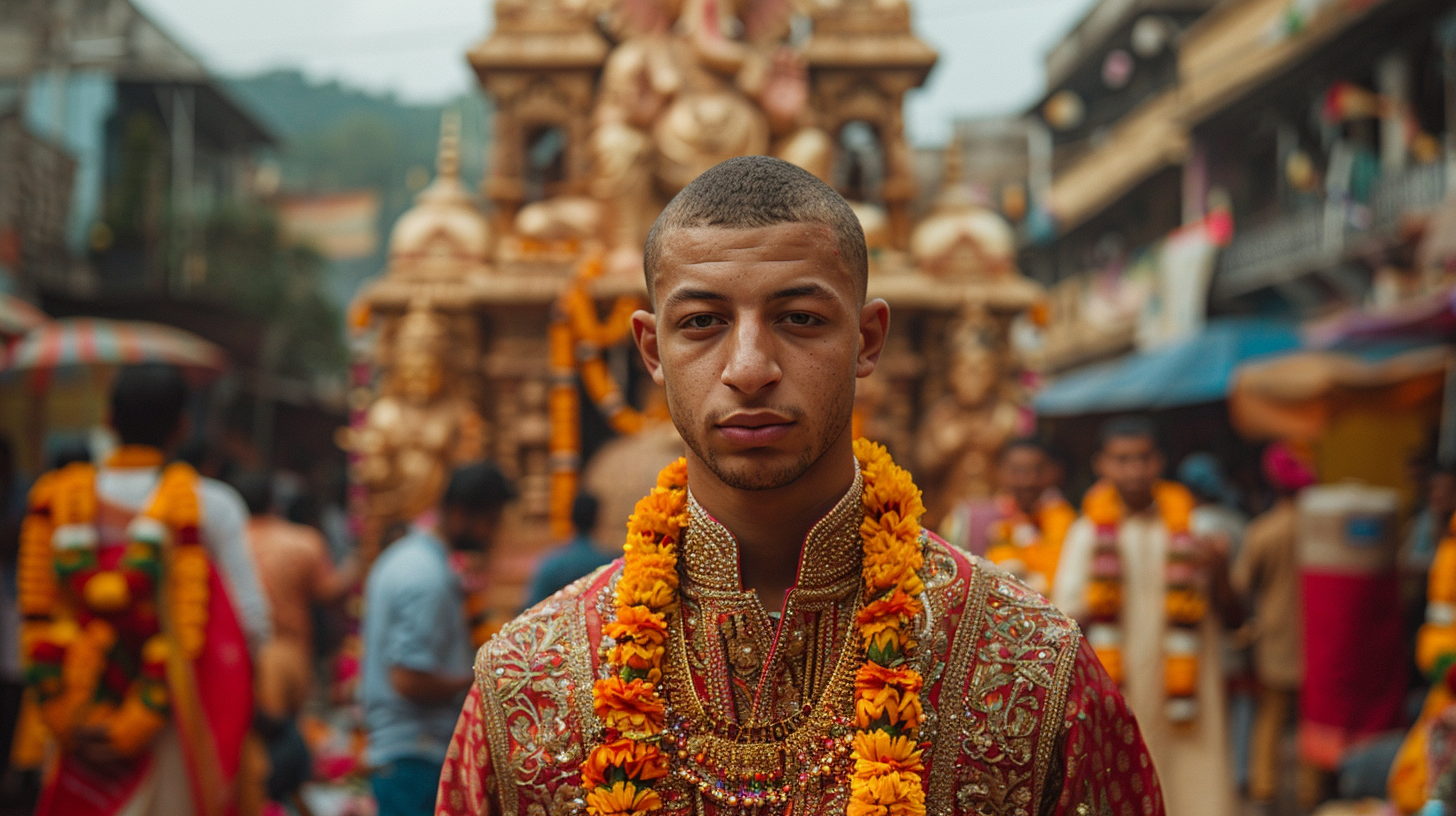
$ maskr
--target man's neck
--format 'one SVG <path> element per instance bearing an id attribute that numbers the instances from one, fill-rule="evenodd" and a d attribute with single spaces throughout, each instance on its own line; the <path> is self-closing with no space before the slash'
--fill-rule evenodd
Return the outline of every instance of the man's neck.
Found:
<path id="1" fill-rule="evenodd" d="M 1155 498 L 1151 492 L 1146 494 L 1139 494 L 1131 496 L 1119 492 L 1119 494 L 1129 515 L 1133 515 L 1142 513 L 1152 508 L 1155 502 Z"/>
<path id="2" fill-rule="evenodd" d="M 811 528 L 834 507 L 854 483 L 856 464 L 847 432 L 841 444 L 837 443 L 794 483 L 771 490 L 740 490 L 725 484 L 703 463 L 690 452 L 688 456 L 689 485 L 697 502 L 716 520 L 733 535 L 738 544 L 741 579 L 744 588 L 755 591 L 769 612 L 781 612 L 784 593 L 793 586 L 798 570 L 802 546 Z"/>

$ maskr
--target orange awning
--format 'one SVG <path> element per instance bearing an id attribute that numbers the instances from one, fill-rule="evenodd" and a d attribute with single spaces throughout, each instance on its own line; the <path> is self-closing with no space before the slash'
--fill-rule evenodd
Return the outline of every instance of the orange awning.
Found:
<path id="1" fill-rule="evenodd" d="M 1453 353 L 1447 346 L 1434 346 L 1401 353 L 1375 362 L 1354 354 L 1326 351 L 1299 352 L 1242 366 L 1235 372 L 1229 398 L 1230 416 L 1236 430 L 1250 439 L 1281 439 L 1305 442 L 1317 440 L 1341 412 L 1355 408 L 1413 409 L 1425 405 L 1438 406 Z"/>

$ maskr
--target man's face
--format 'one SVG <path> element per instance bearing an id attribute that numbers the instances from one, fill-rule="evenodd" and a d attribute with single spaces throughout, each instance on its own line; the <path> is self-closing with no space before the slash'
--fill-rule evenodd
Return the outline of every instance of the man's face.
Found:
<path id="1" fill-rule="evenodd" d="M 1045 486 L 1047 465 L 1044 454 L 1034 448 L 1026 447 L 1015 447 L 1005 453 L 998 467 L 997 476 L 1001 488 L 1011 494 L 1014 500 L 1024 509 L 1030 509 L 1036 504 Z"/>
<path id="2" fill-rule="evenodd" d="M 875 367 L 888 323 L 888 306 L 878 300 L 862 305 L 859 284 L 841 262 L 832 230 L 820 224 L 789 223 L 751 229 L 689 228 L 663 235 L 654 284 L 655 315 L 640 311 L 633 317 L 635 338 L 653 379 L 664 387 L 673 421 L 693 455 L 729 487 L 742 490 L 768 490 L 792 484 L 849 432 L 856 378 L 868 376 Z"/>
<path id="3" fill-rule="evenodd" d="M 446 507 L 443 514 L 443 523 L 441 531 L 449 541 L 453 549 L 464 552 L 486 552 L 494 541 L 502 516 L 501 509 L 470 509 L 455 507 Z"/>
<path id="4" fill-rule="evenodd" d="M 1153 485 L 1161 476 L 1165 461 L 1151 438 L 1139 435 L 1112 437 L 1105 443 L 1095 463 L 1095 469 L 1100 477 L 1109 481 L 1118 491 L 1126 504 L 1135 508 L 1141 508 L 1151 501 Z"/>

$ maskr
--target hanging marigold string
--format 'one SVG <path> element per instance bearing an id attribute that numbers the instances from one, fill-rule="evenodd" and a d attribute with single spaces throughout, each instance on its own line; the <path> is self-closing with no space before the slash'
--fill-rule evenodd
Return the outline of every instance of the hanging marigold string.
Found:
<path id="1" fill-rule="evenodd" d="M 42 477 L 32 491 L 30 512 L 22 528 L 20 607 L 25 617 L 22 644 L 29 698 L 39 722 L 64 746 L 80 725 L 104 725 L 114 749 L 126 757 L 142 752 L 168 720 L 171 704 L 166 664 L 174 649 L 191 661 L 203 650 L 211 570 L 199 536 L 200 511 L 196 472 L 185 463 L 165 468 L 149 507 L 130 524 L 121 553 L 102 556 L 97 528 L 96 467 L 78 462 Z M 161 454 L 151 450 L 123 448 L 109 464 L 128 468 L 160 464 Z M 159 613 L 164 602 L 175 625 L 175 641 L 163 634 Z"/>
<path id="2" fill-rule="evenodd" d="M 856 642 L 848 646 L 864 659 L 853 678 L 852 711 L 840 713 L 822 738 L 826 753 L 815 762 L 801 763 L 781 750 L 769 752 L 779 760 L 769 772 L 748 773 L 716 764 L 706 753 L 693 754 L 691 746 L 702 743 L 693 730 L 666 698 L 663 680 L 670 620 L 679 611 L 677 553 L 688 522 L 685 462 L 680 459 L 660 473 L 657 487 L 638 503 L 629 525 L 623 570 L 616 589 L 615 618 L 602 629 L 613 644 L 607 654 L 609 675 L 593 686 L 593 706 L 605 729 L 581 768 L 588 812 L 596 816 L 624 816 L 654 812 L 664 806 L 656 785 L 673 774 L 721 807 L 749 809 L 787 804 L 811 774 L 827 775 L 849 786 L 848 816 L 924 815 L 922 747 L 918 735 L 925 718 L 920 696 L 924 681 L 908 660 L 916 644 L 912 628 L 923 610 L 921 520 L 924 510 L 919 490 L 882 447 L 860 439 L 854 447 L 863 475 L 862 606 L 855 620 Z M 790 732 L 768 746 L 794 741 L 798 735 Z"/>
<path id="3" fill-rule="evenodd" d="M 617 434 L 633 435 L 643 427 L 643 416 L 629 405 L 607 366 L 602 351 L 626 340 L 631 333 L 631 314 L 641 307 L 641 300 L 633 295 L 617 298 L 606 317 L 599 320 L 596 304 L 589 291 L 590 282 L 602 275 L 603 259 L 599 252 L 588 255 L 579 265 L 573 285 L 554 303 L 548 334 L 550 382 L 548 409 L 552 430 L 549 450 L 551 474 L 550 518 L 553 535 L 564 537 L 571 533 L 570 512 L 577 488 L 581 448 L 579 383 L 591 400 Z"/>
<path id="4" fill-rule="evenodd" d="M 1175 482 L 1158 482 L 1153 491 L 1157 512 L 1169 536 L 1165 567 L 1165 602 L 1167 629 L 1162 640 L 1166 700 L 1165 714 L 1175 723 L 1189 723 L 1197 717 L 1197 689 L 1201 643 L 1199 628 L 1209 607 L 1199 583 L 1195 543 L 1190 529 L 1191 513 L 1197 502 L 1188 490 Z M 1097 528 L 1086 599 L 1092 620 L 1087 630 L 1087 638 L 1112 680 L 1121 685 L 1125 675 L 1123 656 L 1124 629 L 1122 617 L 1124 606 L 1123 562 L 1119 542 L 1121 524 L 1127 511 L 1118 491 L 1108 482 L 1098 482 L 1084 498 L 1083 511 Z"/>

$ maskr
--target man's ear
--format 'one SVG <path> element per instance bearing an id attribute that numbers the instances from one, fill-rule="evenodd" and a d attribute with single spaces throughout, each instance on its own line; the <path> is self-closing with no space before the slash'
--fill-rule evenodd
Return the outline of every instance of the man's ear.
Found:
<path id="1" fill-rule="evenodd" d="M 860 340 L 856 374 L 858 378 L 868 377 L 875 369 L 886 342 L 890 316 L 889 306 L 884 300 L 876 298 L 866 303 L 861 311 L 859 329 Z"/>
<path id="2" fill-rule="evenodd" d="M 637 310 L 631 317 L 634 340 L 646 368 L 655 383 L 660 386 L 665 386 L 665 379 L 663 375 L 658 343 L 657 320 L 653 313 L 643 310 Z"/>

